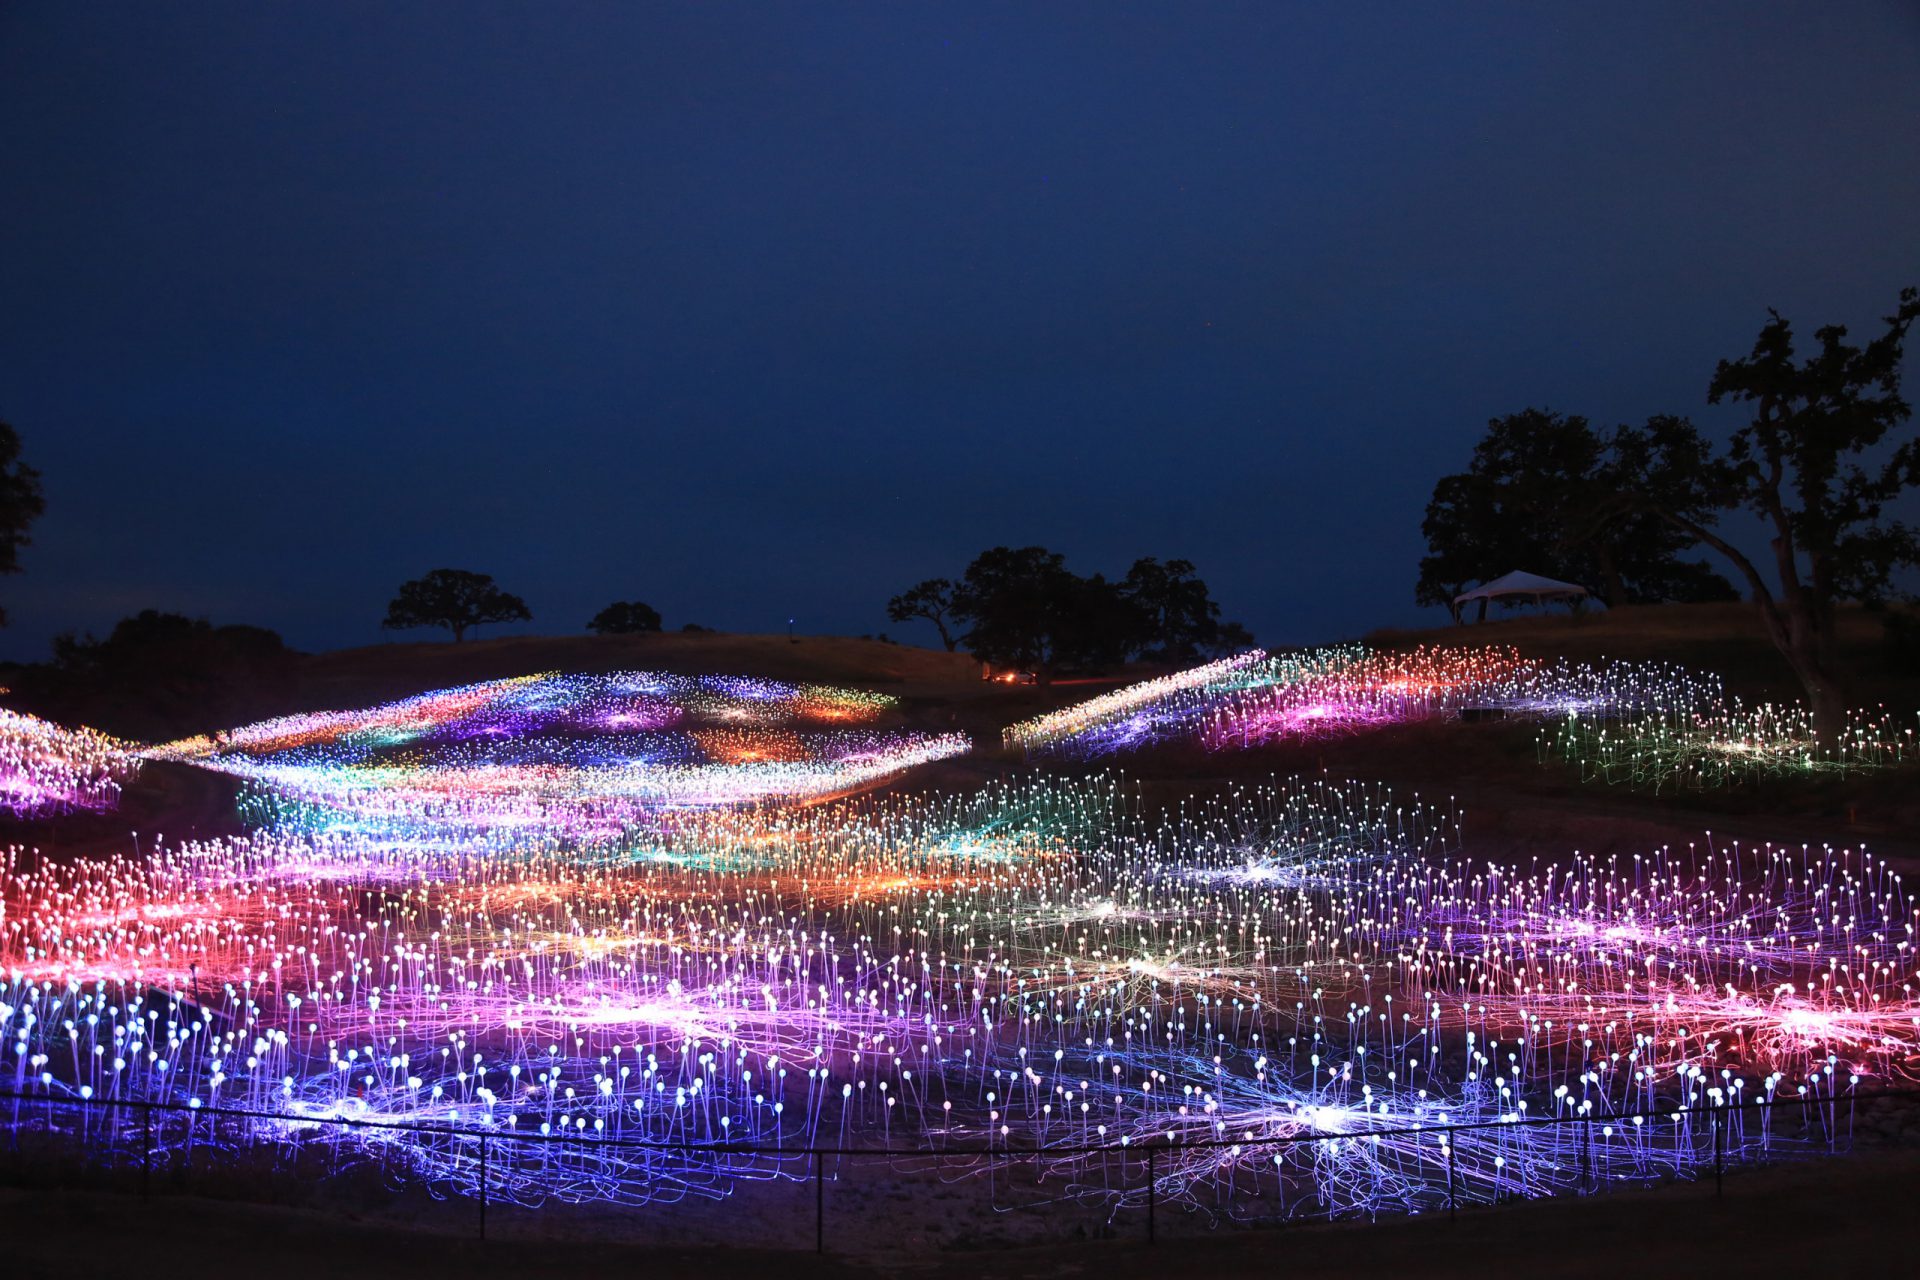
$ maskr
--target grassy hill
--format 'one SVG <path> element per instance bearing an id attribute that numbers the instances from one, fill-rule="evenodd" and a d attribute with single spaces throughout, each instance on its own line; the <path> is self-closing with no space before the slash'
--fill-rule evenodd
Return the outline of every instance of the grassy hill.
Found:
<path id="1" fill-rule="evenodd" d="M 1381 629 L 1366 635 L 1367 643 L 1392 649 L 1417 645 L 1513 645 L 1528 656 L 1559 657 L 1585 662 L 1607 658 L 1666 661 L 1722 675 L 1730 690 L 1750 699 L 1793 699 L 1801 696 L 1793 673 L 1770 640 L 1753 605 L 1743 602 L 1688 605 L 1632 606 L 1609 610 L 1596 608 L 1573 616 L 1560 611 L 1421 630 Z M 1856 702 L 1920 706 L 1920 668 L 1898 661 L 1881 620 L 1860 607 L 1841 610 L 1837 628 L 1838 653 Z"/>
<path id="2" fill-rule="evenodd" d="M 301 694 L 320 706 L 356 706 L 461 683 L 548 671 L 589 674 L 621 670 L 645 670 L 687 674 L 744 674 L 795 682 L 856 686 L 906 697 L 964 698 L 983 691 L 978 664 L 967 655 L 854 638 L 731 634 L 712 632 L 664 632 L 616 636 L 524 636 L 451 643 L 394 643 L 302 656 L 296 677 Z"/>
<path id="3" fill-rule="evenodd" d="M 1610 847 L 1633 848 L 1698 838 L 1704 828 L 1743 838 L 1870 842 L 1883 853 L 1920 855 L 1920 793 L 1912 771 L 1660 796 L 1583 783 L 1564 766 L 1540 763 L 1530 722 L 1418 723 L 1227 753 L 1174 744 L 1085 764 L 1043 764 L 1048 771 L 1118 770 L 1166 803 L 1277 774 L 1313 773 L 1389 782 L 1403 793 L 1459 803 L 1468 813 L 1468 832 L 1492 856 Z M 399 643 L 291 657 L 281 677 L 227 701 L 228 717 L 192 729 L 224 727 L 273 714 L 358 707 L 460 683 L 553 670 L 586 673 L 633 669 L 745 675 L 864 688 L 896 695 L 903 705 L 888 721 L 934 731 L 965 730 L 977 744 L 974 754 L 912 771 L 893 786 L 966 790 L 1026 765 L 1020 754 L 1000 750 L 1000 730 L 1014 721 L 1095 695 L 1121 681 L 1158 674 L 1159 668 L 1132 668 L 1107 680 L 1041 689 L 984 682 L 966 655 L 858 639 L 674 632 L 631 636 L 511 637 L 461 643 Z M 1380 647 L 1509 643 L 1528 656 L 1588 661 L 1610 657 L 1670 661 L 1722 674 L 1733 690 L 1749 698 L 1797 697 L 1792 675 L 1746 605 L 1700 605 L 1519 618 L 1462 627 L 1372 633 L 1366 640 Z M 121 811 L 3 833 L 25 842 L 96 846 L 134 829 L 182 834 L 224 831 L 232 822 L 230 784 L 193 770 L 162 766 L 142 771 Z M 1859 700 L 1909 710 L 1920 705 L 1920 678 L 1893 666 L 1877 620 L 1857 610 L 1842 618 L 1841 648 Z"/>

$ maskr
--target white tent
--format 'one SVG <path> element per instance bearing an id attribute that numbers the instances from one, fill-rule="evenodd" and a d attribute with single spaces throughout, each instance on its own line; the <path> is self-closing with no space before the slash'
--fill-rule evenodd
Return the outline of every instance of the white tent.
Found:
<path id="1" fill-rule="evenodd" d="M 1556 599 L 1573 600 L 1587 597 L 1590 593 L 1582 586 L 1516 570 L 1455 597 L 1454 603 L 1456 619 L 1465 605 L 1474 601 L 1481 601 L 1483 616 L 1485 602 L 1498 599 L 1530 599 L 1538 603 Z"/>

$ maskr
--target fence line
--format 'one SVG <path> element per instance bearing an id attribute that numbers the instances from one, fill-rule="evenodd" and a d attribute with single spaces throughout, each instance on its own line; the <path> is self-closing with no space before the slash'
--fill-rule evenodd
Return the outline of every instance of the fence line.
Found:
<path id="1" fill-rule="evenodd" d="M 845 1147 L 773 1145 L 735 1142 L 670 1142 L 632 1138 L 596 1136 L 563 1130 L 550 1133 L 531 1132 L 513 1127 L 479 1128 L 333 1116 L 314 1116 L 241 1108 L 197 1106 L 175 1102 L 0 1092 L 0 1103 L 30 1102 L 103 1109 L 144 1109 L 175 1114 L 386 1130 L 442 1136 L 537 1142 L 571 1141 L 611 1148 L 711 1154 L 849 1157 L 995 1156 L 1020 1158 L 1133 1153 L 1148 1148 L 1150 1141 L 1092 1144 L 911 1147 Z M 1918 1088 L 1729 1102 L 1663 1106 L 1590 1115 L 1568 1114 L 1357 1130 L 1338 1133 L 1310 1133 L 1244 1139 L 1170 1140 L 1166 1145 L 1188 1150 L 1224 1149 L 1519 1128 L 1608 1123 L 1796 1107 L 1847 1105 L 1884 1099 L 1920 1099 Z"/>
<path id="2" fill-rule="evenodd" d="M 143 1129 L 141 1195 L 150 1198 L 153 1113 L 390 1131 L 475 1140 L 479 1145 L 479 1237 L 485 1240 L 489 1197 L 488 1158 L 491 1141 L 580 1143 L 598 1147 L 686 1154 L 769 1156 L 810 1160 L 815 1191 L 816 1252 L 824 1253 L 824 1164 L 826 1159 L 982 1157 L 1012 1163 L 1051 1157 L 1144 1155 L 1147 1171 L 1147 1242 L 1157 1241 L 1157 1152 L 1283 1147 L 1307 1144 L 1576 1125 L 1583 1125 L 1580 1193 L 1590 1192 L 1592 1126 L 1705 1115 L 1710 1118 L 1717 1195 L 1723 1193 L 1726 1116 L 1784 1108 L 1832 1107 L 1888 1099 L 1920 1099 L 1920 1087 L 1717 1102 L 1586 1115 L 1572 1114 L 1262 1137 L 1185 1140 L 1167 1134 L 1169 1140 L 1048 1146 L 850 1147 L 796 1146 L 730 1142 L 698 1143 L 592 1136 L 576 1131 L 537 1133 L 509 1127 L 485 1128 L 325 1116 L 136 1099 L 0 1092 L 0 1104 L 33 1103 L 90 1110 L 135 1110 L 141 1112 Z M 1446 1195 L 1450 1220 L 1458 1217 L 1454 1152 L 1450 1141 L 1445 1145 Z"/>

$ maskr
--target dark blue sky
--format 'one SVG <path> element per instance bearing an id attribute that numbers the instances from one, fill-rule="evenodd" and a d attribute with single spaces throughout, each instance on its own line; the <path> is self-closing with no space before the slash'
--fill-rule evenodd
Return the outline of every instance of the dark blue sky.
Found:
<path id="1" fill-rule="evenodd" d="M 1699 414 L 1714 359 L 1743 352 L 1772 304 L 1801 323 L 1871 323 L 1920 272 L 1920 5 L 1147 5 L 85 5 L 57 2 L 0 7 L 0 408 L 44 474 L 49 507 L 19 577 L 0 583 L 11 619 L 0 653 L 38 657 L 50 635 L 150 606 L 273 626 L 304 648 L 371 642 L 394 584 L 441 564 L 484 569 L 529 599 L 539 630 L 572 631 L 608 599 L 642 597 L 677 624 L 926 636 L 884 620 L 887 595 L 995 543 L 1043 542 L 1083 571 L 1120 572 L 1141 553 L 1194 559 L 1226 607 L 1270 643 L 1314 641 L 1421 618 L 1411 601 L 1421 510 L 1436 474 L 1459 467 L 1487 417 L 1539 402 L 1609 422 L 1666 410 Z"/>

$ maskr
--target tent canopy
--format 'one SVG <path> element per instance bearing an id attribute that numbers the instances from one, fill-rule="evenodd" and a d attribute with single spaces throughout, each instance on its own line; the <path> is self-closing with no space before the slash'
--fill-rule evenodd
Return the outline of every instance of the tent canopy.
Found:
<path id="1" fill-rule="evenodd" d="M 1516 570 L 1455 597 L 1456 606 L 1470 601 L 1519 596 L 1547 599 L 1585 597 L 1590 593 L 1582 586 Z"/>

